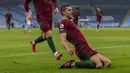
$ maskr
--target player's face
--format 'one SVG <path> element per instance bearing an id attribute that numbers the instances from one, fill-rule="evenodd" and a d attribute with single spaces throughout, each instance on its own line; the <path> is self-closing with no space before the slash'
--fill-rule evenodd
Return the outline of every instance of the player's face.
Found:
<path id="1" fill-rule="evenodd" d="M 67 18 L 72 19 L 73 17 L 73 12 L 72 7 L 68 6 L 70 7 L 66 7 L 65 16 L 67 16 Z"/>
<path id="2" fill-rule="evenodd" d="M 97 8 L 98 11 L 100 11 L 100 8 Z"/>

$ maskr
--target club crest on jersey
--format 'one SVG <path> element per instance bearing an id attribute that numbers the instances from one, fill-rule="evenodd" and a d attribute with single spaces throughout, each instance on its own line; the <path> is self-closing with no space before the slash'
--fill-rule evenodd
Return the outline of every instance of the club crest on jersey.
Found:
<path id="1" fill-rule="evenodd" d="M 63 23 L 62 25 L 61 23 L 60 28 L 63 29 L 64 27 Z"/>

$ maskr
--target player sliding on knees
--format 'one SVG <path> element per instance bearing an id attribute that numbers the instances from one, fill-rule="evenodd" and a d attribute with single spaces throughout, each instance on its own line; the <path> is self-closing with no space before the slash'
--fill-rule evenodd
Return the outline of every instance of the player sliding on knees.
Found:
<path id="1" fill-rule="evenodd" d="M 82 68 L 98 68 L 107 67 L 111 66 L 111 61 L 106 57 L 102 55 L 95 50 L 92 49 L 88 44 L 84 36 L 79 29 L 73 22 L 71 19 L 73 18 L 72 11 L 73 13 L 72 9 L 70 5 L 63 5 L 61 8 L 61 13 L 63 16 L 63 17 L 59 25 L 60 36 L 61 42 L 67 52 L 71 55 L 75 54 L 74 53 L 72 49 L 70 49 L 69 45 L 66 43 L 70 42 L 73 46 L 74 44 L 74 47 L 75 53 L 80 60 L 80 62 L 75 62 L 75 60 L 70 60 L 65 63 L 59 67 L 62 68 L 71 68 L 75 67 Z"/>

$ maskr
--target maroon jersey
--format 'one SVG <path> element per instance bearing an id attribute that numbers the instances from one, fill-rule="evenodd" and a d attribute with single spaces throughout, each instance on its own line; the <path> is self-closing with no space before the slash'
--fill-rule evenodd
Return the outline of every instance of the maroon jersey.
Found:
<path id="1" fill-rule="evenodd" d="M 63 19 L 60 23 L 59 25 L 60 33 L 65 32 L 67 33 L 67 40 L 73 44 L 73 45 L 77 46 L 77 45 L 86 43 L 85 37 L 83 35 L 80 31 L 78 27 L 73 23 L 74 22 L 66 19 Z"/>
<path id="2" fill-rule="evenodd" d="M 75 10 L 74 9 L 73 14 L 74 19 L 73 20 L 76 25 L 78 25 L 78 20 L 80 15 L 80 11 L 79 10 Z"/>
<path id="3" fill-rule="evenodd" d="M 13 18 L 11 13 L 9 12 L 7 12 L 5 16 L 6 20 L 6 24 L 10 24 L 12 18 Z"/>
<path id="4" fill-rule="evenodd" d="M 41 16 L 43 19 L 43 17 L 48 19 L 52 19 L 52 3 L 54 3 L 55 8 L 58 7 L 57 0 L 33 0 L 34 5 L 38 19 L 41 19 Z M 29 12 L 29 7 L 28 7 L 31 0 L 24 0 L 24 7 L 26 12 Z"/>
<path id="5" fill-rule="evenodd" d="M 9 11 L 8 13 L 6 13 L 5 17 L 7 20 L 11 20 L 12 19 L 12 15 Z"/>
<path id="6" fill-rule="evenodd" d="M 89 46 L 86 41 L 85 37 L 84 36 L 79 29 L 72 21 L 65 19 L 64 19 L 60 22 L 59 27 L 59 29 L 60 33 L 66 32 L 67 35 L 66 38 L 68 41 L 68 42 L 72 43 L 75 47 L 75 51 L 77 56 L 81 59 L 85 58 L 86 55 L 83 54 L 86 54 L 90 56 L 94 55 L 95 54 L 96 54 Z"/>
<path id="7" fill-rule="evenodd" d="M 96 14 L 97 20 L 101 20 L 102 18 L 102 14 L 104 14 L 100 11 L 97 11 Z"/>

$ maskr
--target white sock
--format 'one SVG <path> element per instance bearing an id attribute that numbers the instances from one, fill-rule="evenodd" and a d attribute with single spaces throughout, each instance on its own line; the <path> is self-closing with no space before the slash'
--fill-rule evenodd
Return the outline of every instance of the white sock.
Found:
<path id="1" fill-rule="evenodd" d="M 57 52 L 55 52 L 54 55 L 55 56 L 59 53 Z"/>
<path id="2" fill-rule="evenodd" d="M 32 44 L 35 44 L 35 41 L 33 40 Z"/>
<path id="3" fill-rule="evenodd" d="M 71 65 L 71 67 L 74 67 L 75 66 L 75 62 L 72 62 Z"/>

